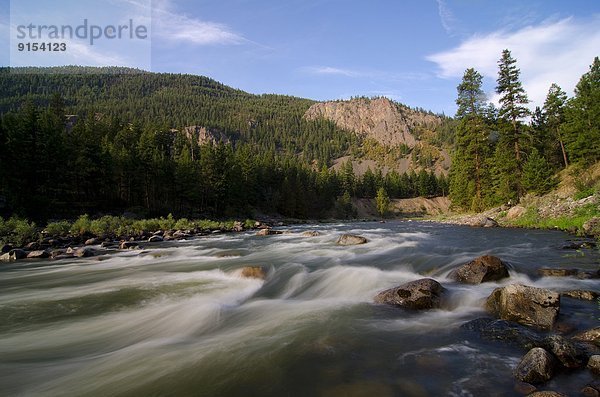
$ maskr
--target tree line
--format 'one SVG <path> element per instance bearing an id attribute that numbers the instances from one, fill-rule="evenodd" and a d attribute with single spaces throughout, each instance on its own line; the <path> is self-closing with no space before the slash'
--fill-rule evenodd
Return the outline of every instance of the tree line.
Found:
<path id="1" fill-rule="evenodd" d="M 455 142 L 450 173 L 450 198 L 457 207 L 478 211 L 497 204 L 510 202 L 515 203 L 526 193 L 544 194 L 556 185 L 555 174 L 572 163 L 587 165 L 600 160 L 600 60 L 595 58 L 588 72 L 581 77 L 575 89 L 575 95 L 571 99 L 557 84 L 552 84 L 542 107 L 537 107 L 532 113 L 527 106 L 529 100 L 520 80 L 520 72 L 510 51 L 504 50 L 498 63 L 499 68 L 496 89 L 499 99 L 499 108 L 488 102 L 482 87 L 483 76 L 472 67 L 466 70 L 458 87 Z"/>

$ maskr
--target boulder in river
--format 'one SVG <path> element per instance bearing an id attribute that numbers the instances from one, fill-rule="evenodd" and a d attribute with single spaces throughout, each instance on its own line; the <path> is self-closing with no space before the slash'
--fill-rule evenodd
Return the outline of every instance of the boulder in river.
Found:
<path id="1" fill-rule="evenodd" d="M 283 234 L 283 232 L 270 229 L 271 228 L 263 228 L 265 229 L 260 229 L 256 234 L 256 236 L 263 236 L 276 235 Z"/>
<path id="2" fill-rule="evenodd" d="M 549 380 L 553 377 L 557 363 L 554 357 L 549 352 L 542 348 L 537 347 L 530 350 L 521 360 L 514 372 L 515 377 L 520 381 L 535 384 L 543 383 Z"/>
<path id="3" fill-rule="evenodd" d="M 484 318 L 479 318 L 460 325 L 461 329 L 478 333 L 481 338 L 488 340 L 506 342 L 528 350 L 534 347 L 539 347 L 543 345 L 543 336 L 534 329 L 512 322 L 500 319 Z"/>
<path id="4" fill-rule="evenodd" d="M 495 289 L 486 301 L 486 306 L 489 311 L 498 317 L 505 320 L 517 322 L 524 325 L 531 326 L 543 329 L 551 329 L 559 313 L 560 297 L 558 293 L 549 290 L 516 284 L 512 284 L 505 287 Z"/>
<path id="5" fill-rule="evenodd" d="M 600 355 L 594 355 L 589 358 L 587 365 L 588 369 L 593 373 L 597 375 L 600 375 Z"/>
<path id="6" fill-rule="evenodd" d="M 470 284 L 478 284 L 489 281 L 496 281 L 504 278 L 509 277 L 508 269 L 505 263 L 497 257 L 489 255 L 485 255 L 476 258 L 468 263 L 464 264 L 453 271 L 450 275 L 451 278 L 461 283 Z"/>
<path id="7" fill-rule="evenodd" d="M 153 235 L 148 238 L 148 242 L 160 242 L 164 241 L 164 238 L 162 236 L 158 235 Z"/>
<path id="8" fill-rule="evenodd" d="M 265 279 L 267 274 L 264 268 L 260 266 L 247 266 L 242 268 L 240 273 L 241 277 L 248 278 Z"/>
<path id="9" fill-rule="evenodd" d="M 304 231 L 301 235 L 304 237 L 315 237 L 320 235 L 321 234 L 317 231 Z"/>
<path id="10" fill-rule="evenodd" d="M 82 247 L 77 249 L 72 252 L 75 257 L 80 257 L 78 258 L 87 257 L 91 257 L 97 255 L 98 252 L 94 249 L 86 246 L 87 247 Z"/>
<path id="11" fill-rule="evenodd" d="M 536 391 L 532 393 L 527 395 L 527 397 L 568 397 L 567 395 L 554 391 Z"/>
<path id="12" fill-rule="evenodd" d="M 12 249 L 6 253 L 5 253 L 0 256 L 0 261 L 13 261 L 23 259 L 27 257 L 27 252 L 21 249 L 15 248 L 16 249 Z"/>
<path id="13" fill-rule="evenodd" d="M 391 289 L 385 290 L 379 293 L 374 298 L 374 302 L 382 304 L 386 304 L 414 310 L 422 310 L 439 308 L 441 304 L 441 298 L 446 289 L 434 279 L 425 278 L 406 283 Z"/>
<path id="14" fill-rule="evenodd" d="M 551 352 L 565 368 L 569 368 L 571 369 L 578 368 L 584 365 L 585 353 L 578 348 L 577 346 L 567 339 L 559 335 L 552 335 L 544 339 L 543 343 L 547 350 Z"/>
<path id="15" fill-rule="evenodd" d="M 344 234 L 337 239 L 337 244 L 340 245 L 344 246 L 355 245 L 364 244 L 368 242 L 368 240 L 364 237 L 356 235 L 348 234 Z"/>
<path id="16" fill-rule="evenodd" d="M 119 249 L 127 249 L 131 250 L 134 249 L 138 249 L 140 248 L 138 244 L 136 242 L 132 241 L 122 241 L 119 245 Z"/>

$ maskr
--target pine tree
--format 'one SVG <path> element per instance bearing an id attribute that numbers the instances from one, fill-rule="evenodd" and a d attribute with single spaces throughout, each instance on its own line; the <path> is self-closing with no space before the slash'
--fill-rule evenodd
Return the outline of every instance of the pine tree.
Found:
<path id="1" fill-rule="evenodd" d="M 523 166 L 523 186 L 526 191 L 534 192 L 539 195 L 546 193 L 556 185 L 553 177 L 554 173 L 551 166 L 548 163 L 545 158 L 540 155 L 535 147 L 528 156 L 527 160 Z"/>
<path id="2" fill-rule="evenodd" d="M 561 127 L 564 121 L 564 109 L 567 99 L 567 95 L 558 85 L 553 83 L 550 88 L 543 106 L 543 112 L 545 125 L 552 133 L 555 137 L 555 140 L 558 144 L 560 148 L 565 168 L 568 166 L 568 159 L 561 133 Z"/>
<path id="3" fill-rule="evenodd" d="M 376 200 L 376 204 L 377 210 L 380 216 L 383 217 L 386 215 L 389 210 L 390 204 L 390 199 L 386 191 L 383 187 L 380 187 L 377 191 Z"/>
<path id="4" fill-rule="evenodd" d="M 459 207 L 479 210 L 483 209 L 483 198 L 486 175 L 484 163 L 489 151 L 488 137 L 489 133 L 484 117 L 485 101 L 485 96 L 482 89 L 482 75 L 475 70 L 471 68 L 465 71 L 462 81 L 457 88 L 458 94 L 456 102 L 458 106 L 457 115 L 459 122 L 456 130 L 455 147 L 452 159 L 452 167 L 450 173 L 450 196 L 453 203 Z"/>
<path id="5" fill-rule="evenodd" d="M 522 194 L 522 188 L 519 179 L 522 168 L 521 152 L 525 135 L 521 120 L 530 114 L 529 110 L 525 106 L 529 101 L 520 81 L 520 71 L 516 66 L 516 60 L 511 56 L 511 52 L 506 49 L 502 52 L 502 56 L 498 63 L 499 67 L 499 72 L 497 82 L 496 91 L 500 96 L 499 103 L 500 101 L 499 117 L 506 122 L 507 130 L 501 140 L 500 144 L 513 146 L 515 167 L 511 167 L 518 172 L 516 188 L 516 194 L 518 198 Z"/>

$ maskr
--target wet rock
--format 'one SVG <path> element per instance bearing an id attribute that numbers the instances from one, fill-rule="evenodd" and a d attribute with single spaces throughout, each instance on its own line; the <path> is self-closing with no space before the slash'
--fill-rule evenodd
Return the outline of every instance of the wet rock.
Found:
<path id="1" fill-rule="evenodd" d="M 36 250 L 28 253 L 27 256 L 28 259 L 38 259 L 49 258 L 50 256 L 50 252 L 47 250 Z"/>
<path id="2" fill-rule="evenodd" d="M 557 392 L 553 391 L 537 391 L 533 393 L 528 395 L 527 397 L 568 397 L 568 396 L 562 393 Z"/>
<path id="3" fill-rule="evenodd" d="M 594 291 L 588 290 L 570 290 L 568 291 L 564 291 L 560 293 L 562 297 L 563 296 L 575 299 L 592 301 L 597 299 L 600 295 L 600 294 Z"/>
<path id="4" fill-rule="evenodd" d="M 342 234 L 337 241 L 338 246 L 339 245 L 346 246 L 364 244 L 368 242 L 368 240 L 364 237 L 356 235 L 348 234 Z"/>
<path id="5" fill-rule="evenodd" d="M 554 268 L 540 268 L 537 273 L 544 277 L 575 277 L 581 279 L 591 279 L 600 278 L 600 270 L 594 271 L 595 270 L 590 271 L 577 269 L 573 268 L 568 269 Z"/>
<path id="6" fill-rule="evenodd" d="M 317 231 L 306 231 L 301 234 L 304 237 L 315 237 L 320 235 L 321 234 Z"/>
<path id="7" fill-rule="evenodd" d="M 441 304 L 441 298 L 446 289 L 433 279 L 426 278 L 409 282 L 394 288 L 383 291 L 377 294 L 374 298 L 375 303 L 392 305 L 413 310 L 422 310 L 439 308 Z"/>
<path id="8" fill-rule="evenodd" d="M 94 256 L 98 254 L 97 251 L 90 247 L 82 247 L 77 249 L 72 252 L 74 256 L 79 258 L 86 257 L 90 257 Z"/>
<path id="9" fill-rule="evenodd" d="M 263 236 L 276 235 L 283 234 L 283 232 L 270 229 L 271 228 L 263 228 L 256 233 L 256 236 Z"/>
<path id="10" fill-rule="evenodd" d="M 119 246 L 119 243 L 117 242 L 109 241 L 105 241 L 100 244 L 101 248 L 115 248 Z"/>
<path id="11" fill-rule="evenodd" d="M 559 335 L 553 335 L 544 339 L 543 343 L 546 349 L 552 353 L 565 368 L 569 368 L 571 369 L 583 366 L 585 357 L 585 353 L 582 351 L 570 341 Z"/>
<path id="12" fill-rule="evenodd" d="M 562 249 L 567 250 L 573 250 L 588 249 L 592 249 L 596 247 L 596 244 L 593 242 L 589 242 L 585 241 L 587 242 L 570 242 L 570 243 L 563 246 Z"/>
<path id="13" fill-rule="evenodd" d="M 596 327 L 579 333 L 572 337 L 573 340 L 592 343 L 598 345 L 596 346 L 600 346 L 600 327 Z"/>
<path id="14" fill-rule="evenodd" d="M 0 246 L 0 253 L 5 254 L 3 253 L 7 253 L 14 248 L 11 244 L 5 244 Z"/>
<path id="15" fill-rule="evenodd" d="M 84 244 L 85 245 L 87 246 L 100 244 L 100 240 L 98 238 L 94 237 L 92 238 L 90 238 L 85 241 Z"/>
<path id="16" fill-rule="evenodd" d="M 451 272 L 450 277 L 458 282 L 468 284 L 479 284 L 483 282 L 494 281 L 509 277 L 508 269 L 505 263 L 503 262 L 497 257 L 489 255 L 485 255 L 476 258 L 470 262 L 463 265 Z"/>
<path id="17" fill-rule="evenodd" d="M 263 280 L 266 279 L 267 273 L 263 267 L 257 266 L 247 266 L 243 268 L 242 268 L 240 273 L 241 277 L 248 278 L 254 278 Z"/>
<path id="18" fill-rule="evenodd" d="M 598 385 L 588 385 L 581 389 L 581 392 L 582 396 L 587 397 L 600 397 L 600 386 Z"/>
<path id="19" fill-rule="evenodd" d="M 162 236 L 158 235 L 152 235 L 152 236 L 148 238 L 148 242 L 160 242 L 164 241 L 164 238 Z"/>
<path id="20" fill-rule="evenodd" d="M 543 336 L 531 328 L 512 322 L 504 320 L 500 320 L 489 318 L 478 318 L 461 325 L 460 329 L 478 333 L 481 338 L 488 340 L 506 342 L 524 349 L 528 350 L 533 348 L 542 346 Z"/>
<path id="21" fill-rule="evenodd" d="M 486 301 L 486 308 L 492 313 L 498 317 L 505 320 L 517 322 L 524 325 L 531 326 L 543 329 L 551 329 L 559 313 L 560 297 L 558 293 L 549 290 L 516 284 L 512 284 L 505 287 L 495 289 Z"/>
<path id="22" fill-rule="evenodd" d="M 30 242 L 27 244 L 26 244 L 24 248 L 28 251 L 32 251 L 39 250 L 41 249 L 41 245 L 40 243 L 36 241 L 37 242 Z"/>
<path id="23" fill-rule="evenodd" d="M 4 254 L 0 256 L 0 261 L 14 261 L 23 259 L 27 257 L 27 252 L 21 249 L 11 249 L 11 250 Z"/>
<path id="24" fill-rule="evenodd" d="M 191 237 L 191 235 L 188 231 L 176 230 L 172 235 L 173 238 L 176 239 L 185 239 Z"/>
<path id="25" fill-rule="evenodd" d="M 589 358 L 587 365 L 587 368 L 593 373 L 597 375 L 600 375 L 600 355 L 594 355 Z"/>
<path id="26" fill-rule="evenodd" d="M 556 361 L 552 355 L 549 352 L 542 348 L 537 347 L 530 350 L 521 360 L 514 372 L 515 377 L 520 381 L 535 384 L 543 383 L 551 379 L 555 373 Z"/>
<path id="27" fill-rule="evenodd" d="M 119 244 L 119 249 L 128 249 L 130 250 L 135 249 L 139 249 L 140 247 L 136 242 L 132 241 L 124 241 Z"/>
<path id="28" fill-rule="evenodd" d="M 517 393 L 524 395 L 528 395 L 534 392 L 538 389 L 536 387 L 526 382 L 520 382 L 520 381 L 515 384 L 514 389 Z"/>
<path id="29" fill-rule="evenodd" d="M 510 220 L 514 220 L 524 215 L 526 211 L 526 208 L 522 206 L 516 205 L 509 209 L 506 215 L 506 219 Z"/>

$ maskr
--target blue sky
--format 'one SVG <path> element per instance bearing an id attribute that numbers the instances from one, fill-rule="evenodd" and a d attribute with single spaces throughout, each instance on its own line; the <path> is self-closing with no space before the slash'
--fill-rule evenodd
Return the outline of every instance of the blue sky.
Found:
<path id="1" fill-rule="evenodd" d="M 594 56 L 600 56 L 600 2 L 585 0 L 509 0 L 498 2 L 478 0 L 375 0 L 368 1 L 326 0 L 224 0 L 216 1 L 152 0 L 152 43 L 151 71 L 176 72 L 206 75 L 231 86 L 255 93 L 281 93 L 321 100 L 348 98 L 352 96 L 385 96 L 403 103 L 453 115 L 455 110 L 456 87 L 466 67 L 474 67 L 485 76 L 485 87 L 491 101 L 496 100 L 493 91 L 501 49 L 509 48 L 518 62 L 524 85 L 534 106 L 542 104 L 550 84 L 556 82 L 570 94 L 582 73 L 586 72 Z M 79 53 L 80 59 L 63 59 L 63 63 L 100 64 L 109 59 L 136 67 L 136 60 L 117 56 L 107 47 L 98 46 Z M 1 41 L 0 64 L 9 65 L 10 8 L 8 0 L 0 0 L 0 34 L 8 38 Z M 133 15 L 147 15 L 149 0 L 107 0 L 96 4 L 125 4 Z M 67 0 L 36 0 L 37 4 L 45 3 L 63 14 L 73 9 Z"/>

